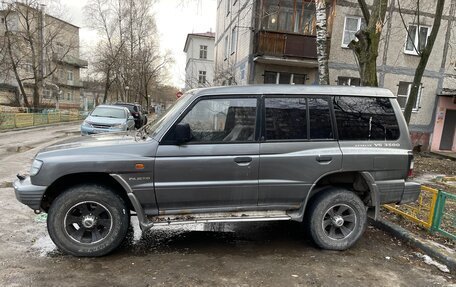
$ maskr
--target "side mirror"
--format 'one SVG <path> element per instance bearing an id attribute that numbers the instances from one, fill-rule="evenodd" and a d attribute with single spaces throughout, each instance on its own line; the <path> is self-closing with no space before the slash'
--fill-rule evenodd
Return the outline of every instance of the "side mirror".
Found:
<path id="1" fill-rule="evenodd" d="M 134 117 L 131 115 L 129 115 L 128 118 L 128 120 L 134 120 Z"/>
<path id="2" fill-rule="evenodd" d="M 176 125 L 175 130 L 175 139 L 177 142 L 177 144 L 182 144 L 186 142 L 190 141 L 191 137 L 191 132 L 190 125 L 187 123 L 180 123 Z"/>

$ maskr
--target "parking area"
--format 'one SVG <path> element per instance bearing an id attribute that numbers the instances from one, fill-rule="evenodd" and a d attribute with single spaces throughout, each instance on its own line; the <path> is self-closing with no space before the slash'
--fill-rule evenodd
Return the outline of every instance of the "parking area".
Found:
<path id="1" fill-rule="evenodd" d="M 13 190 L 8 184 L 17 172 L 28 169 L 31 159 L 38 149 L 60 138 L 76 136 L 77 126 L 73 125 L 64 130 L 60 127 L 50 128 L 40 132 L 40 143 L 27 145 L 27 141 L 33 140 L 35 131 L 25 131 L 15 134 L 0 134 L 0 146 L 9 145 L 11 150 L 1 149 L 0 180 L 5 187 L 0 190 L 0 286 L 237 286 L 451 286 L 456 284 L 453 274 L 442 273 L 434 267 L 425 264 L 415 255 L 417 251 L 380 230 L 368 227 L 362 239 L 350 250 L 339 252 L 320 250 L 308 240 L 301 225 L 293 222 L 246 223 L 238 224 L 197 224 L 178 227 L 167 227 L 153 228 L 144 234 L 137 228 L 130 228 L 129 236 L 120 249 L 108 256 L 97 258 L 78 258 L 61 254 L 55 247 L 47 234 L 45 219 L 42 215 L 35 215 L 32 210 L 16 201 Z M 14 142 L 31 147 L 26 149 L 14 149 Z M 11 141 L 11 136 L 15 136 L 18 141 Z M 131 219 L 136 224 L 136 218 Z"/>

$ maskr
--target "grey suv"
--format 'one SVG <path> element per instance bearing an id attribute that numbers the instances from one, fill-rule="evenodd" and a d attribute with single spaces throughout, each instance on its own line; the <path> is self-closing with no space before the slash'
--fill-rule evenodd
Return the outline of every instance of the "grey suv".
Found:
<path id="1" fill-rule="evenodd" d="M 98 136 L 53 145 L 39 152 L 34 159 L 29 177 L 21 176 L 14 184 L 17 199 L 38 212 L 48 212 L 47 226 L 50 236 L 57 246 L 66 253 L 78 256 L 101 256 L 114 250 L 124 239 L 132 215 L 137 216 L 142 231 L 160 225 L 195 223 L 288 220 L 303 221 L 317 245 L 324 249 L 343 250 L 353 245 L 365 230 L 367 214 L 376 217 L 382 203 L 405 203 L 417 200 L 420 190 L 420 185 L 406 180 L 414 164 L 408 130 L 395 96 L 388 90 L 374 88 L 262 85 L 256 86 L 211 88 L 190 91 L 160 118 L 139 130 L 136 135 Z"/>

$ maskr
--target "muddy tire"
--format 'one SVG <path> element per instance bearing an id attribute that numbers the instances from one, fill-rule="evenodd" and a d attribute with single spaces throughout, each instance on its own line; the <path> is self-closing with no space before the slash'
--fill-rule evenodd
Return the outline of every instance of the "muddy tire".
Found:
<path id="1" fill-rule="evenodd" d="M 335 250 L 344 250 L 352 247 L 365 231 L 367 218 L 366 211 L 366 207 L 358 196 L 352 192 L 348 190 L 337 188 L 323 191 L 310 201 L 310 207 L 307 213 L 307 227 L 314 242 L 320 247 L 324 249 Z"/>
<path id="2" fill-rule="evenodd" d="M 69 189 L 57 197 L 52 204 L 49 210 L 47 222 L 48 231 L 52 240 L 62 252 L 76 256 L 88 256 L 93 257 L 106 255 L 119 246 L 125 237 L 129 226 L 130 215 L 125 203 L 122 198 L 105 187 L 97 185 L 80 185 Z"/>

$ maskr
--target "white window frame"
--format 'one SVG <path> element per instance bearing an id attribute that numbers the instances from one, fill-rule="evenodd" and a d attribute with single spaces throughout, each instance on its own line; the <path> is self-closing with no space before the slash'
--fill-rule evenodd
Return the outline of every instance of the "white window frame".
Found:
<path id="1" fill-rule="evenodd" d="M 228 35 L 225 36 L 224 45 L 224 50 L 225 48 L 224 55 L 224 60 L 228 60 L 227 59 L 229 55 L 229 39 Z"/>
<path id="2" fill-rule="evenodd" d="M 428 30 L 425 46 L 426 45 L 431 32 L 431 27 L 429 26 L 423 25 L 409 24 L 408 27 L 408 31 L 410 31 L 410 27 L 413 26 L 417 27 L 415 37 L 414 45 L 413 50 L 407 50 L 407 44 L 409 37 L 408 32 L 406 31 L 404 47 L 404 53 L 406 54 L 413 55 L 417 55 L 420 53 L 415 49 L 418 49 L 419 41 L 420 28 L 427 28 Z"/>
<path id="3" fill-rule="evenodd" d="M 225 0 L 226 2 L 226 15 L 228 16 L 230 14 L 231 4 L 231 0 Z"/>
<path id="4" fill-rule="evenodd" d="M 208 46 L 206 45 L 200 45 L 200 59 L 207 59 L 208 57 Z M 205 57 L 202 57 L 203 56 Z"/>
<path id="5" fill-rule="evenodd" d="M 418 112 L 420 107 L 420 103 L 422 91 L 422 85 L 420 85 L 419 91 L 417 97 L 417 99 L 415 105 L 412 110 L 412 112 Z M 400 95 L 398 92 L 397 97 L 406 97 L 406 101 L 405 104 L 407 104 L 408 99 L 410 95 L 412 84 L 413 86 L 413 82 L 407 82 L 409 83 L 407 91 L 407 95 Z M 403 82 L 408 83 L 405 81 L 400 81 L 398 84 L 398 91 L 399 89 L 400 82 Z M 402 112 L 405 108 L 405 105 L 404 107 L 401 107 Z"/>
<path id="6" fill-rule="evenodd" d="M 341 85 L 340 82 L 341 78 L 346 78 L 348 83 L 348 85 L 342 85 L 343 86 L 355 86 L 357 85 L 352 85 L 351 81 L 352 82 L 354 80 L 358 80 L 360 83 L 361 85 L 361 79 L 359 77 L 343 76 L 338 76 L 337 83 L 339 85 Z"/>
<path id="7" fill-rule="evenodd" d="M 231 41 L 230 50 L 230 54 L 234 54 L 236 52 L 237 40 L 237 28 L 236 26 L 232 29 L 231 34 Z"/>
<path id="8" fill-rule="evenodd" d="M 73 100 L 73 96 L 72 91 L 68 91 L 70 92 L 67 92 L 67 101 L 72 101 Z"/>
<path id="9" fill-rule="evenodd" d="M 207 80 L 207 72 L 204 70 L 199 70 L 198 73 L 198 84 L 202 85 L 206 84 Z M 201 80 L 202 79 L 204 80 Z"/>
<path id="10" fill-rule="evenodd" d="M 347 22 L 347 19 L 354 19 L 358 21 L 357 28 L 356 32 L 357 30 L 358 32 L 361 28 L 362 22 L 362 17 L 356 16 L 345 16 L 344 21 L 344 28 L 342 32 L 342 38 L 341 47 L 344 48 L 349 48 L 348 45 L 349 44 L 344 44 L 345 35 Z"/>

